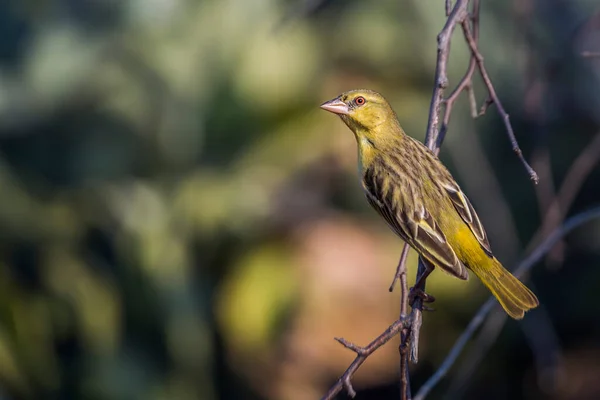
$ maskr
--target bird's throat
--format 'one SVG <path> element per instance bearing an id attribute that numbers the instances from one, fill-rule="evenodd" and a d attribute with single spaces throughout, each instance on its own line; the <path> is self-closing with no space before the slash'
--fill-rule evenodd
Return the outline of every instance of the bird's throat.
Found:
<path id="1" fill-rule="evenodd" d="M 377 153 L 377 149 L 373 141 L 366 136 L 362 136 L 356 135 L 358 150 L 359 166 L 359 170 L 362 176 L 362 171 L 370 166 L 373 162 L 376 157 Z"/>

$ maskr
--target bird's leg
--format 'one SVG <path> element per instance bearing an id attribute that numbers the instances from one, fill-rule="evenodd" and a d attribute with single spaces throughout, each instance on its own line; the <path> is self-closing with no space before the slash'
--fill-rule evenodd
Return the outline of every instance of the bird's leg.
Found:
<path id="1" fill-rule="evenodd" d="M 425 261 L 423 263 L 426 268 L 423 274 L 419 276 L 416 281 L 414 286 L 410 288 L 408 298 L 409 304 L 413 304 L 416 297 L 421 298 L 424 303 L 430 303 L 435 301 L 435 297 L 424 292 L 422 286 L 426 278 L 430 275 L 434 268 L 429 262 Z"/>

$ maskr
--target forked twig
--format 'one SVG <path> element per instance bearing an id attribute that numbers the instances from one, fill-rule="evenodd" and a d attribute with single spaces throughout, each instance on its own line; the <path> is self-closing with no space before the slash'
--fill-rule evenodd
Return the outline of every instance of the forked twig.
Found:
<path id="1" fill-rule="evenodd" d="M 402 276 L 406 276 L 406 262 L 409 250 L 409 245 L 405 243 L 403 247 L 402 251 L 397 267 L 393 280 L 389 288 L 389 292 L 393 292 L 396 282 L 400 281 L 402 286 Z M 401 301 L 401 314 L 406 313 L 407 309 L 407 301 Z"/>
<path id="2" fill-rule="evenodd" d="M 469 97 L 469 101 L 472 117 L 475 118 L 478 116 L 475 96 L 472 84 L 472 78 L 477 65 L 475 57 L 471 55 L 468 68 L 466 72 L 459 82 L 455 89 L 451 93 L 444 101 L 445 107 L 443 121 L 438 140 L 440 145 L 447 132 L 451 114 L 454 106 L 460 95 L 463 91 L 467 91 Z M 471 21 L 474 39 L 477 43 L 479 30 L 479 0 L 473 0 L 473 5 L 469 18 L 461 22 L 461 26 L 467 24 Z"/>
<path id="3" fill-rule="evenodd" d="M 463 32 L 472 54 L 475 58 L 481 76 L 488 91 L 491 101 L 495 104 L 498 111 L 501 116 L 513 150 L 525 168 L 533 182 L 537 184 L 539 179 L 537 174 L 524 158 L 515 136 L 510 120 L 509 115 L 505 110 L 497 95 L 495 88 L 485 67 L 483 57 L 479 51 L 475 38 L 468 24 L 462 24 Z"/>
<path id="4" fill-rule="evenodd" d="M 457 25 L 463 22 L 468 16 L 468 0 L 457 0 L 443 28 L 437 38 L 438 45 L 434 87 L 430 108 L 427 129 L 425 139 L 425 145 L 437 154 L 441 145 L 439 130 L 441 107 L 444 102 L 444 92 L 448 85 L 447 69 L 447 65 L 449 57 L 451 37 Z"/>
<path id="5" fill-rule="evenodd" d="M 342 338 L 336 338 L 343 346 L 355 352 L 357 356 L 344 373 L 321 400 L 328 400 L 333 399 L 343 388 L 347 391 L 350 397 L 354 397 L 356 393 L 351 383 L 351 379 L 358 369 L 369 356 L 395 336 L 404 328 L 410 325 L 409 317 L 398 320 L 391 325 L 381 334 L 374 340 L 365 347 L 361 347 L 349 342 Z"/>
<path id="6" fill-rule="evenodd" d="M 399 319 L 403 319 L 406 318 L 408 307 L 408 296 L 407 273 L 406 263 L 410 246 L 405 243 L 400 257 L 394 278 L 390 286 L 389 291 L 392 292 L 395 286 L 395 282 L 399 280 L 401 285 L 401 302 Z M 408 365 L 409 364 L 408 341 L 409 330 L 406 327 L 401 330 L 401 343 L 399 347 L 400 359 L 400 386 L 401 400 L 408 400 L 410 396 Z"/>

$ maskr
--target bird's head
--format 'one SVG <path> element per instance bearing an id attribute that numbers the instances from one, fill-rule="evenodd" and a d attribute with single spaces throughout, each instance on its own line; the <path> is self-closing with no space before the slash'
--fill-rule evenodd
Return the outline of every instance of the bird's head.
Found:
<path id="1" fill-rule="evenodd" d="M 381 94 L 370 90 L 353 90 L 344 93 L 333 99 L 322 104 L 320 108 L 338 115 L 345 123 L 359 138 L 366 137 L 369 139 L 380 131 L 378 128 L 387 124 L 397 124 L 397 117 L 387 101 Z"/>

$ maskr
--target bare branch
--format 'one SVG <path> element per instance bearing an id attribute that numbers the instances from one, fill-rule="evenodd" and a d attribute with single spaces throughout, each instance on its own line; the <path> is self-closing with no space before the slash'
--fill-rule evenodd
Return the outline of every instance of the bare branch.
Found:
<path id="1" fill-rule="evenodd" d="M 409 249 L 409 245 L 405 243 L 399 260 L 394 278 L 389 288 L 389 292 L 393 292 L 395 284 L 398 280 L 402 281 L 402 276 L 406 277 L 406 262 L 408 254 Z M 406 313 L 407 309 L 406 306 L 406 302 L 403 301 L 401 304 L 401 314 Z M 404 290 L 401 292 L 404 293 Z"/>
<path id="2" fill-rule="evenodd" d="M 407 272 L 406 263 L 409 250 L 409 245 L 405 243 L 400 257 L 394 278 L 390 286 L 389 291 L 392 292 L 396 281 L 399 280 L 401 284 L 401 302 L 399 319 L 403 319 L 406 318 L 408 307 L 408 299 Z M 408 354 L 408 329 L 403 327 L 401 334 L 401 343 L 399 347 L 400 359 L 400 391 L 402 400 L 408 400 L 410 397 L 409 378 L 408 365 L 409 361 Z"/>
<path id="3" fill-rule="evenodd" d="M 494 102 L 489 96 L 484 102 L 480 108 L 479 112 L 477 116 L 483 116 L 486 112 L 490 105 L 492 105 Z"/>
<path id="4" fill-rule="evenodd" d="M 403 328 L 401 332 L 401 343 L 399 347 L 400 361 L 400 386 L 401 400 L 407 400 L 411 399 L 409 372 L 409 355 L 408 351 L 409 329 Z M 401 296 L 400 319 L 402 319 L 406 317 L 408 310 L 408 295 L 407 272 L 406 263 L 409 250 L 409 245 L 405 243 L 398 266 L 397 276 L 399 273 L 399 278 L 401 285 Z"/>
<path id="5" fill-rule="evenodd" d="M 321 400 L 333 399 L 344 387 L 352 398 L 356 395 L 351 383 L 351 379 L 358 369 L 371 354 L 388 342 L 404 328 L 411 324 L 409 318 L 404 318 L 398 320 L 391 325 L 379 336 L 365 347 L 361 347 L 349 342 L 342 338 L 336 338 L 343 346 L 355 352 L 357 355 L 355 359 L 344 373 Z"/>
<path id="6" fill-rule="evenodd" d="M 465 74 L 461 79 L 456 87 L 444 101 L 445 106 L 442 126 L 440 130 L 439 141 L 440 145 L 447 132 L 451 114 L 455 103 L 461 93 L 464 91 L 468 92 L 471 111 L 473 118 L 477 118 L 476 101 L 472 85 L 472 77 L 476 68 L 476 61 L 475 56 L 471 55 L 468 68 Z M 470 17 L 474 39 L 476 42 L 478 40 L 479 24 L 479 0 L 473 0 L 473 7 Z M 461 26 L 470 22 L 466 19 L 461 22 Z"/>
<path id="7" fill-rule="evenodd" d="M 468 15 L 467 9 L 468 5 L 468 0 L 457 0 L 443 28 L 437 38 L 438 44 L 434 88 L 430 109 L 425 141 L 426 145 L 437 154 L 441 143 L 439 139 L 439 124 L 444 92 L 448 85 L 447 66 L 450 50 L 450 43 L 452 34 L 457 25 L 466 19 Z"/>
<path id="8" fill-rule="evenodd" d="M 330 389 L 322 399 L 332 399 L 344 388 L 351 397 L 357 395 L 351 384 L 352 377 L 368 357 L 378 349 L 388 342 L 400 332 L 402 332 L 400 349 L 401 361 L 400 372 L 401 370 L 401 390 L 402 400 L 406 400 L 410 399 L 408 370 L 410 333 L 415 324 L 414 317 L 414 312 L 407 316 L 408 302 L 408 294 L 406 272 L 406 262 L 409 250 L 409 246 L 405 244 L 398 265 L 395 277 L 389 291 L 393 290 L 394 283 L 399 278 L 402 290 L 401 303 L 401 313 L 399 319 L 392 324 L 387 330 L 365 347 L 361 347 L 349 342 L 342 338 L 336 338 L 343 346 L 353 351 L 357 354 L 356 358 L 344 373 Z M 420 321 L 416 324 L 420 327 Z"/>
<path id="9" fill-rule="evenodd" d="M 457 340 L 446 358 L 435 373 L 424 384 L 414 398 L 414 400 L 423 400 L 428 394 L 440 381 L 445 376 L 460 354 L 468 341 L 484 321 L 487 316 L 497 303 L 494 297 L 490 297 L 481 307 L 469 324 Z M 560 227 L 554 231 L 525 259 L 519 264 L 514 273 L 515 276 L 520 277 L 529 271 L 547 252 L 551 250 L 555 243 L 575 229 L 587 222 L 600 217 L 600 206 L 578 214 L 570 218 Z"/>
<path id="10" fill-rule="evenodd" d="M 418 354 L 420 333 L 420 329 L 422 325 L 422 318 L 423 302 L 421 298 L 417 298 L 412 306 L 413 310 L 412 315 L 412 323 L 410 329 L 410 333 L 409 337 L 410 343 L 410 360 L 414 363 L 418 363 Z M 423 280 L 422 286 L 424 290 L 425 280 Z M 421 264 L 423 260 L 419 260 L 419 266 Z M 420 266 L 419 270 L 421 270 Z"/>
<path id="11" fill-rule="evenodd" d="M 477 43 L 468 24 L 462 24 L 463 32 L 473 56 L 475 57 L 480 74 L 487 88 L 491 99 L 496 106 L 503 120 L 513 150 L 520 160 L 531 178 L 536 185 L 539 180 L 537 174 L 524 158 L 515 136 L 509 117 L 500 101 L 484 64 L 482 56 L 478 49 Z"/>
<path id="12" fill-rule="evenodd" d="M 400 358 L 400 390 L 401 400 L 407 400 L 411 399 L 411 395 L 409 373 L 409 347 L 408 343 L 409 339 L 409 330 L 405 328 L 401 330 L 401 343 L 399 348 Z"/>

